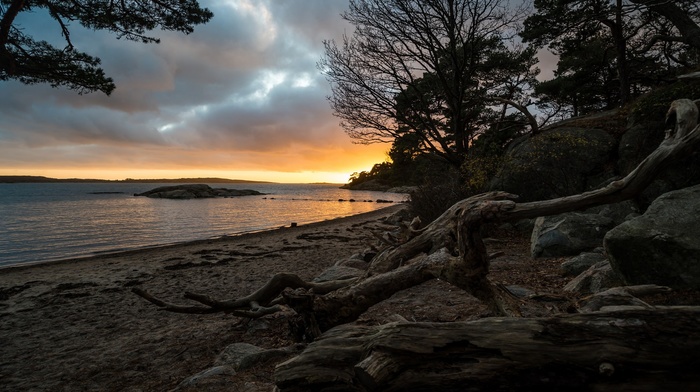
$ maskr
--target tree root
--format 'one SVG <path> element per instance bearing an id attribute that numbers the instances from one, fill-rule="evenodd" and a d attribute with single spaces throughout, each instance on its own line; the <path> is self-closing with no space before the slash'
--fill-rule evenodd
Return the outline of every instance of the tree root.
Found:
<path id="1" fill-rule="evenodd" d="M 516 196 L 505 192 L 491 192 L 474 196 L 456 203 L 429 225 L 417 230 L 417 223 L 409 225 L 407 241 L 403 242 L 382 238 L 382 242 L 392 244 L 375 256 L 364 276 L 356 279 L 319 283 L 307 282 L 293 274 L 281 273 L 274 276 L 260 289 L 245 297 L 227 301 L 214 300 L 205 295 L 188 293 L 184 296 L 205 306 L 189 306 L 167 303 L 138 288 L 132 291 L 166 311 L 185 313 L 206 313 L 225 312 L 244 317 L 258 317 L 279 311 L 283 304 L 295 310 L 300 317 L 304 336 L 310 340 L 331 328 L 354 320 L 370 307 L 401 291 L 435 278 L 439 278 L 460 288 L 487 304 L 497 315 L 520 316 L 519 301 L 501 286 L 492 284 L 488 278 L 490 260 L 481 236 L 481 227 L 486 222 L 510 221 L 562 213 L 630 199 L 646 188 L 669 163 L 689 155 L 700 146 L 700 126 L 687 133 L 677 132 L 667 139 L 634 170 L 625 177 L 600 189 L 576 195 L 543 201 L 515 204 Z"/>

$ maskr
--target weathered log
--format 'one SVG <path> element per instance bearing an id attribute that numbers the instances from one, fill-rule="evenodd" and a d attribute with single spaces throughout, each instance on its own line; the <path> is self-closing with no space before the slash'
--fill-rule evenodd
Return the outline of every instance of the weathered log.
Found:
<path id="1" fill-rule="evenodd" d="M 291 274 L 279 274 L 261 289 L 247 297 L 229 301 L 217 301 L 203 295 L 187 294 L 187 298 L 193 299 L 205 305 L 193 307 L 171 304 L 156 298 L 141 290 L 134 291 L 165 310 L 191 313 L 221 311 L 249 317 L 265 314 L 275 310 L 273 300 L 287 288 L 304 289 L 295 293 L 295 298 L 310 297 L 291 305 L 303 318 L 311 323 L 304 335 L 313 338 L 329 328 L 352 321 L 371 306 L 384 300 L 396 293 L 433 278 L 439 278 L 463 289 L 486 303 L 497 314 L 515 316 L 519 315 L 518 302 L 503 289 L 488 280 L 489 260 L 480 233 L 481 225 L 488 222 L 516 220 L 557 214 L 625 200 L 633 197 L 646 188 L 667 165 L 690 154 L 700 146 L 700 125 L 689 132 L 675 132 L 625 177 L 597 190 L 551 200 L 516 204 L 514 195 L 503 192 L 492 192 L 475 196 L 458 202 L 425 228 L 414 232 L 416 236 L 407 242 L 379 253 L 371 262 L 366 274 L 358 280 L 334 282 L 322 287 L 302 280 Z M 677 117 L 678 124 L 686 119 Z M 334 289 L 325 292 L 331 285 Z"/>
<path id="2" fill-rule="evenodd" d="M 615 307 L 628 307 L 632 306 L 650 309 L 653 307 L 638 297 L 664 293 L 671 291 L 669 287 L 654 285 L 638 285 L 634 286 L 627 286 L 615 287 L 592 295 L 581 299 L 578 304 L 578 308 L 580 312 L 591 312 L 608 309 Z"/>
<path id="3" fill-rule="evenodd" d="M 372 327 L 347 324 L 331 329 L 310 345 L 298 356 L 278 365 L 275 371 L 275 381 L 280 391 L 419 391 L 436 390 L 445 391 L 548 390 L 695 390 L 700 384 L 700 375 L 697 371 L 700 360 L 700 307 L 673 307 L 652 309 L 560 315 L 548 318 L 490 318 L 469 322 L 443 323 L 393 323 Z"/>
<path id="4" fill-rule="evenodd" d="M 312 290 L 315 294 L 324 294 L 352 284 L 357 279 L 351 279 L 323 282 L 308 282 L 302 279 L 298 275 L 289 273 L 277 273 L 264 286 L 247 296 L 232 300 L 223 301 L 213 299 L 205 295 L 185 292 L 184 297 L 198 302 L 206 306 L 180 305 L 164 301 L 139 288 L 133 288 L 132 292 L 154 304 L 163 310 L 178 313 L 202 314 L 226 312 L 243 317 L 255 318 L 282 310 L 276 306 L 280 303 L 279 297 L 284 290 L 288 288 L 294 289 L 301 288 Z"/>

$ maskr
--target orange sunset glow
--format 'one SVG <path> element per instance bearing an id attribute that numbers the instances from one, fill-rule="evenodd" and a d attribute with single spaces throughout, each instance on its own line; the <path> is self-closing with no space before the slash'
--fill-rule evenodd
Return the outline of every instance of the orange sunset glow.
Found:
<path id="1" fill-rule="evenodd" d="M 386 159 L 386 145 L 356 145 L 350 144 L 330 154 L 326 151 L 306 151 L 307 156 L 296 155 L 292 153 L 269 153 L 269 164 L 252 165 L 242 162 L 237 166 L 233 161 L 233 153 L 229 158 L 233 163 L 226 164 L 227 156 L 225 150 L 217 157 L 208 152 L 189 152 L 187 162 L 197 162 L 201 166 L 180 164 L 172 162 L 161 163 L 153 156 L 140 159 L 141 165 L 121 166 L 119 160 L 108 164 L 89 166 L 73 166 L 62 164 L 58 161 L 39 166 L 0 167 L 0 175 L 19 175 L 42 176 L 64 179 L 71 178 L 80 178 L 118 180 L 123 180 L 127 178 L 140 179 L 185 178 L 211 177 L 285 183 L 312 183 L 316 182 L 339 183 L 346 183 L 353 172 L 368 171 L 376 163 Z M 296 170 L 292 164 L 285 165 L 284 159 L 298 162 L 302 161 L 307 170 Z M 257 161 L 265 162 L 266 156 L 259 156 Z"/>
<path id="2" fill-rule="evenodd" d="M 209 23 L 199 26 L 189 35 L 172 32 L 153 31 L 153 35 L 161 39 L 161 44 L 147 44 L 115 39 L 114 34 L 71 26 L 71 37 L 81 48 L 100 58 L 106 74 L 114 79 L 116 89 L 110 96 L 97 92 L 81 95 L 64 88 L 52 88 L 46 84 L 26 85 L 13 81 L 0 82 L 4 92 L 0 97 L 0 175 L 31 175 L 58 178 L 133 179 L 217 177 L 233 179 L 294 183 L 321 182 L 346 183 L 352 173 L 370 169 L 375 164 L 385 160 L 389 145 L 357 145 L 343 132 L 326 99 L 331 89 L 316 64 L 323 55 L 323 40 L 340 38 L 351 29 L 339 16 L 348 6 L 347 1 L 324 2 L 313 7 L 300 7 L 288 2 L 229 1 L 207 5 L 216 15 Z M 45 30 L 46 26 L 54 26 L 47 15 L 37 12 L 28 15 L 23 28 L 45 39 L 60 38 L 61 31 Z"/>

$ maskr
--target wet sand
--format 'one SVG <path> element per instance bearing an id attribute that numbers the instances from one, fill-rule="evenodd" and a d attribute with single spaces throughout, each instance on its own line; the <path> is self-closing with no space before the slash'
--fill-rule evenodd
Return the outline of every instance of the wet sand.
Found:
<path id="1" fill-rule="evenodd" d="M 187 315 L 164 312 L 131 292 L 132 288 L 139 287 L 172 302 L 187 303 L 181 296 L 186 291 L 206 293 L 215 298 L 228 299 L 249 294 L 277 272 L 293 272 L 309 280 L 339 260 L 364 249 L 373 239 L 370 230 L 381 231 L 388 228 L 380 219 L 395 213 L 404 206 L 394 205 L 374 212 L 311 224 L 237 236 L 43 264 L 0 269 L 0 391 L 171 391 L 184 379 L 210 366 L 215 357 L 230 343 L 245 341 L 268 347 L 277 347 L 289 344 L 284 318 L 273 316 L 252 322 L 223 314 L 205 315 Z"/>

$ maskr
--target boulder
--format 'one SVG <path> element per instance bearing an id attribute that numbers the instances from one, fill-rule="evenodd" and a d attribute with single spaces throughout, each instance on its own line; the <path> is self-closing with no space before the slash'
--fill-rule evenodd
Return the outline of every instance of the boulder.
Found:
<path id="1" fill-rule="evenodd" d="M 187 378 L 179 384 L 175 390 L 179 392 L 198 391 L 208 391 L 229 390 L 231 382 L 239 371 L 245 370 L 272 359 L 282 359 L 301 351 L 302 345 L 292 346 L 276 349 L 265 349 L 246 343 L 235 343 L 228 346 L 216 359 L 213 366 Z M 264 384 L 254 384 L 246 383 L 246 391 L 267 391 L 272 390 L 272 385 Z"/>
<path id="2" fill-rule="evenodd" d="M 488 187 L 492 190 L 501 190 L 519 195 L 519 201 L 541 200 L 579 193 L 597 186 L 601 181 L 614 175 L 614 173 L 609 173 L 608 166 L 615 153 L 616 140 L 603 130 L 563 126 L 545 131 L 535 136 L 522 139 L 512 144 L 504 159 L 504 164 Z"/>
<path id="3" fill-rule="evenodd" d="M 700 80 L 679 80 L 678 82 L 655 90 L 637 100 L 633 105 L 631 113 L 628 117 L 628 123 L 621 136 L 617 154 L 619 158 L 616 164 L 617 174 L 621 176 L 627 175 L 633 169 L 654 150 L 659 146 L 665 135 L 664 130 L 671 128 L 662 122 L 672 100 L 683 98 L 696 99 L 700 98 Z M 696 153 L 682 160 L 672 163 L 660 173 L 655 181 L 636 198 L 641 208 L 646 209 L 652 201 L 664 193 L 700 184 L 700 154 Z"/>
<path id="4" fill-rule="evenodd" d="M 185 185 L 163 186 L 141 193 L 133 195 L 136 196 L 144 196 L 152 198 L 185 199 L 210 198 L 223 197 L 232 197 L 254 195 L 262 195 L 264 194 L 254 190 L 245 189 L 241 190 L 237 189 L 217 188 L 212 188 L 205 184 L 187 184 Z"/>
<path id="5" fill-rule="evenodd" d="M 622 285 L 622 281 L 612 268 L 608 260 L 604 260 L 595 264 L 582 273 L 564 286 L 564 291 L 573 293 L 586 294 L 597 293 L 615 287 Z"/>
<path id="6" fill-rule="evenodd" d="M 616 226 L 639 215 L 640 213 L 640 209 L 636 202 L 632 200 L 628 200 L 617 203 L 595 207 L 585 210 L 585 213 L 595 213 L 608 218 L 612 219 L 615 225 Z"/>
<path id="7" fill-rule="evenodd" d="M 579 275 L 587 270 L 592 266 L 607 259 L 601 252 L 585 252 L 568 260 L 561 264 L 562 276 L 575 276 Z"/>
<path id="8" fill-rule="evenodd" d="M 575 213 L 568 213 L 549 217 L 541 217 L 536 220 L 531 239 L 531 253 L 533 257 L 549 257 L 572 256 L 577 255 L 584 251 L 588 251 L 600 246 L 607 231 L 614 227 L 614 221 L 610 218 L 597 214 Z"/>
<path id="9" fill-rule="evenodd" d="M 613 269 L 619 274 L 626 284 L 655 284 L 678 288 L 700 288 L 700 184 L 692 187 L 667 193 L 656 199 L 643 215 L 628 221 L 616 227 L 605 236 L 604 244 Z"/>

